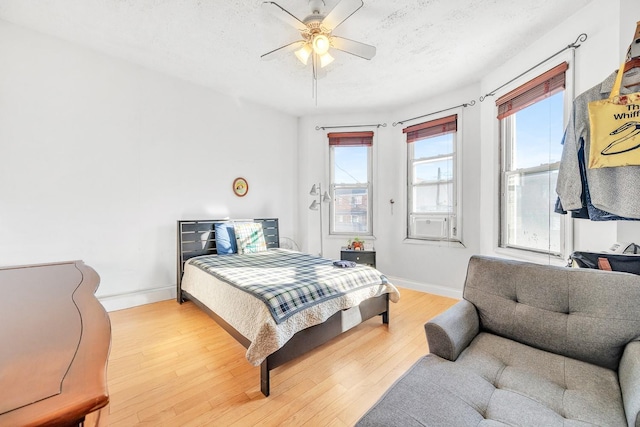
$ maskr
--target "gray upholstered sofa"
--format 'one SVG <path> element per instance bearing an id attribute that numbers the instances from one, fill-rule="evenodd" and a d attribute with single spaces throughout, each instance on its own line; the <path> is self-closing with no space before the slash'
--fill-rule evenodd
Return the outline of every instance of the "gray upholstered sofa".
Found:
<path id="1" fill-rule="evenodd" d="M 469 263 L 462 301 L 427 323 L 425 327 L 431 353 L 414 364 L 358 422 L 358 426 L 640 426 L 640 276 L 623 273 L 546 266 L 484 257 L 472 257 Z"/>

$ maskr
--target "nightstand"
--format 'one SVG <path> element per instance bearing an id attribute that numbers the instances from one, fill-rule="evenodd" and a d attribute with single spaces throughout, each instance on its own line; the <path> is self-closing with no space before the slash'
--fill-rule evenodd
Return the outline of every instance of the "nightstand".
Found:
<path id="1" fill-rule="evenodd" d="M 350 250 L 342 247 L 340 258 L 342 260 L 346 260 L 355 262 L 361 264 L 369 265 L 375 268 L 376 266 L 376 252 L 373 250 Z"/>

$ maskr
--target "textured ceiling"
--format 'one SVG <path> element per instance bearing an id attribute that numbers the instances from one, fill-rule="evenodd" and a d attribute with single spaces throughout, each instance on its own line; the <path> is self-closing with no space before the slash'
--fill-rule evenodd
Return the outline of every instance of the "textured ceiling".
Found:
<path id="1" fill-rule="evenodd" d="M 323 70 L 318 82 L 318 100 L 312 99 L 312 74 L 310 65 L 305 67 L 291 53 L 281 52 L 269 60 L 261 60 L 260 55 L 299 38 L 298 32 L 261 8 L 262 0 L 0 0 L 0 19 L 68 40 L 165 73 L 212 88 L 229 95 L 263 104 L 298 116 L 331 112 L 385 110 L 404 105 L 479 81 L 486 74 L 592 0 L 364 0 L 364 6 L 335 30 L 334 34 L 376 46 L 378 54 L 370 61 L 338 51 L 332 52 L 336 60 Z M 310 13 L 307 0 L 277 0 L 279 4 L 301 19 Z M 325 0 L 327 13 L 339 0 Z"/>

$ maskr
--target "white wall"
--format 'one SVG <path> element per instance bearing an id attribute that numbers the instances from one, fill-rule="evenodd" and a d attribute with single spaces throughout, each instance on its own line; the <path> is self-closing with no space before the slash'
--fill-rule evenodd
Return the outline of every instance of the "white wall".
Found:
<path id="1" fill-rule="evenodd" d="M 312 198 L 307 194 L 313 182 L 321 182 L 326 187 L 329 183 L 329 168 L 327 131 L 315 130 L 316 126 L 341 126 L 379 124 L 386 123 L 386 127 L 365 129 L 374 131 L 374 165 L 373 194 L 374 214 L 373 219 L 374 239 L 364 238 L 376 249 L 377 267 L 392 279 L 395 284 L 444 295 L 460 296 L 469 257 L 479 251 L 480 244 L 479 231 L 481 227 L 478 216 L 480 188 L 478 178 L 480 171 L 479 157 L 480 143 L 478 136 L 480 110 L 477 106 L 464 108 L 459 113 L 459 126 L 463 136 L 462 176 L 463 236 L 464 245 L 430 242 L 419 243 L 406 241 L 406 136 L 402 132 L 403 125 L 393 127 L 395 122 L 467 103 L 478 97 L 479 89 L 477 85 L 463 88 L 438 99 L 433 99 L 392 111 L 331 116 L 323 115 L 305 117 L 299 120 L 299 164 L 304 165 L 301 169 L 300 190 L 299 195 L 302 201 L 299 208 L 301 242 L 304 250 L 317 254 L 320 248 L 319 221 L 318 212 L 307 210 Z M 346 245 L 347 237 L 328 235 L 328 204 L 323 211 L 324 256 L 338 259 L 340 248 Z M 392 213 L 391 198 L 395 201 Z"/>
<path id="2" fill-rule="evenodd" d="M 365 114 L 304 117 L 299 122 L 300 149 L 298 161 L 302 166 L 300 176 L 301 186 L 299 197 L 308 197 L 308 187 L 318 181 L 329 184 L 326 132 L 316 131 L 315 125 L 335 125 L 387 123 L 387 128 L 374 129 L 378 137 L 374 142 L 375 163 L 374 194 L 374 233 L 378 267 L 400 285 L 445 295 L 460 296 L 469 257 L 473 254 L 514 257 L 545 263 L 565 264 L 565 260 L 554 260 L 547 257 L 529 257 L 522 254 L 497 250 L 498 222 L 498 177 L 499 151 L 495 99 L 527 80 L 528 75 L 506 87 L 493 96 L 480 103 L 477 99 L 507 82 L 574 41 L 583 32 L 589 37 L 576 52 L 575 61 L 571 66 L 569 78 L 575 80 L 575 96 L 600 82 L 619 66 L 634 33 L 636 20 L 640 20 L 640 3 L 635 0 L 596 0 L 584 8 L 579 10 L 562 24 L 525 47 L 520 54 L 486 76 L 477 84 L 394 111 Z M 413 244 L 405 240 L 406 214 L 404 206 L 406 198 L 406 149 L 401 127 L 391 127 L 393 122 L 454 106 L 476 99 L 476 106 L 463 109 L 462 119 L 463 145 L 463 187 L 464 247 L 435 243 Z M 640 222 L 593 222 L 586 220 L 571 220 L 573 232 L 573 249 L 602 251 L 616 241 L 640 241 Z M 304 249 L 314 252 L 319 251 L 318 213 L 306 210 L 308 203 L 301 203 L 298 211 L 300 219 L 300 233 Z M 328 236 L 328 212 L 324 209 L 324 237 L 325 257 L 337 257 L 346 239 Z M 554 61 L 571 60 L 571 52 L 567 51 Z M 532 73 L 531 78 L 550 68 L 548 63 Z M 392 197 L 396 201 L 392 216 L 389 201 Z"/>
<path id="3" fill-rule="evenodd" d="M 320 181 L 326 189 L 329 173 L 326 133 L 314 127 L 387 123 L 374 131 L 374 232 L 379 268 L 398 284 L 445 295 L 460 296 L 468 259 L 473 254 L 506 255 L 497 251 L 498 140 L 494 98 L 478 103 L 479 96 L 491 91 L 576 39 L 584 31 L 589 37 L 577 51 L 574 66 L 576 95 L 600 82 L 619 65 L 640 16 L 640 3 L 635 0 L 596 0 L 555 29 L 543 36 L 477 83 L 406 107 L 374 112 L 303 117 L 298 119 L 63 42 L 0 22 L 0 264 L 6 265 L 82 258 L 99 272 L 103 282 L 97 293 L 114 308 L 169 296 L 175 282 L 175 225 L 176 219 L 271 216 L 280 217 L 283 236 L 293 238 L 301 249 L 316 254 L 320 249 L 318 211 L 308 211 L 310 186 Z M 400 127 L 391 123 L 472 101 L 477 105 L 462 109 L 464 246 L 432 243 L 415 244 L 404 241 L 406 222 L 406 143 Z M 628 222 L 596 223 L 577 219 L 574 224 L 574 249 L 602 250 L 615 241 L 640 241 L 640 224 Z M 347 239 L 328 236 L 328 209 L 324 209 L 324 256 L 335 259 Z M 233 196 L 229 187 L 236 176 L 246 176 L 251 187 L 245 199 Z M 124 293 L 125 298 L 103 298 Z M 396 201 L 391 212 L 390 198 Z"/>
<path id="4" fill-rule="evenodd" d="M 596 0 L 577 12 L 554 30 L 542 36 L 520 54 L 483 78 L 481 84 L 482 93 L 486 94 L 528 69 L 575 40 L 583 32 L 589 37 L 575 52 L 575 61 L 569 72 L 574 80 L 575 96 L 599 83 L 620 66 L 635 30 L 636 21 L 640 19 L 640 2 L 629 0 Z M 497 92 L 495 97 L 489 98 L 481 104 L 482 166 L 482 198 L 480 214 L 483 222 L 481 251 L 485 254 L 504 256 L 521 256 L 521 254 L 496 249 L 498 221 L 498 186 L 497 175 L 483 172 L 498 170 L 498 132 L 495 105 L 495 99 L 523 82 L 518 81 Z M 594 222 L 587 220 L 568 221 L 573 228 L 573 249 L 600 251 L 608 248 L 616 241 L 630 241 L 630 234 L 640 241 L 640 224 L 628 222 Z M 555 64 L 551 61 L 532 71 L 532 77 L 545 71 Z M 552 259 L 531 258 L 539 262 L 555 263 Z M 556 60 L 571 59 L 568 51 Z M 524 82 L 530 77 L 525 75 Z"/>
<path id="5" fill-rule="evenodd" d="M 82 259 L 99 273 L 102 281 L 97 293 L 109 309 L 147 302 L 151 299 L 168 298 L 175 294 L 176 244 L 176 220 L 185 219 L 280 217 L 282 235 L 296 239 L 297 118 L 258 106 L 46 36 L 0 21 L 0 265 L 13 265 L 76 259 Z M 249 181 L 249 194 L 242 199 L 233 195 L 230 184 L 239 175 Z M 124 293 L 125 297 L 103 298 Z"/>
<path id="6" fill-rule="evenodd" d="M 402 120 L 445 109 L 475 100 L 475 105 L 452 111 L 444 112 L 439 116 L 458 113 L 458 132 L 462 138 L 462 152 L 461 183 L 458 188 L 462 195 L 462 245 L 439 242 L 419 242 L 406 240 L 406 201 L 407 197 L 406 184 L 406 135 L 402 133 L 401 128 L 408 125 L 420 123 L 420 119 L 397 127 L 394 136 L 394 145 L 395 161 L 404 167 L 395 169 L 396 180 L 394 187 L 396 195 L 395 199 L 401 202 L 396 205 L 396 214 L 388 220 L 393 222 L 393 238 L 390 242 L 393 263 L 388 272 L 402 285 L 439 294 L 459 297 L 466 274 L 466 268 L 471 255 L 479 253 L 481 224 L 478 215 L 480 199 L 480 184 L 477 178 L 481 172 L 481 165 L 478 161 L 480 154 L 480 142 L 478 132 L 480 125 L 480 111 L 477 100 L 479 89 L 478 85 L 472 85 L 438 98 L 425 101 L 393 112 L 394 121 Z M 402 171 L 402 177 L 398 176 L 398 170 Z M 391 164 L 385 167 L 394 170 Z M 421 119 L 428 120 L 438 116 Z"/>
<path id="7" fill-rule="evenodd" d="M 320 254 L 320 234 L 319 211 L 311 211 L 307 208 L 314 198 L 308 194 L 313 184 L 321 183 L 323 190 L 328 189 L 329 179 L 329 155 L 327 133 L 331 131 L 338 131 L 342 129 L 315 130 L 317 126 L 332 126 L 381 124 L 385 122 L 386 114 L 378 113 L 371 114 L 352 114 L 308 116 L 299 119 L 298 139 L 299 147 L 300 182 L 299 191 L 300 204 L 298 208 L 298 212 L 300 219 L 299 228 L 302 248 L 310 253 Z M 328 204 L 323 204 L 322 211 L 323 218 L 324 250 L 324 257 L 339 258 L 340 247 L 346 246 L 347 238 L 328 237 Z M 386 128 L 374 126 L 358 130 L 374 130 L 374 163 L 377 159 L 380 147 L 389 143 L 388 136 L 388 130 L 389 124 Z M 376 204 L 375 210 L 377 215 L 380 193 L 375 191 L 373 203 Z M 374 187 L 382 177 L 374 172 Z M 373 220 L 377 223 L 378 219 L 374 216 Z"/>

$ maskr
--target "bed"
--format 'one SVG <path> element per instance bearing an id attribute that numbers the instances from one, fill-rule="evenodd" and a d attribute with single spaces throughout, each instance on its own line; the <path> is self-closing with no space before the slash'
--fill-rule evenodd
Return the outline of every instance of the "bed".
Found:
<path id="1" fill-rule="evenodd" d="M 353 268 L 337 268 L 330 260 L 280 248 L 278 218 L 241 220 L 178 220 L 177 299 L 180 304 L 189 299 L 205 312 L 247 349 L 247 361 L 261 368 L 260 389 L 266 397 L 270 392 L 270 371 L 324 343 L 370 318 L 381 316 L 383 324 L 389 323 L 389 301 L 398 301 L 398 290 L 373 268 L 359 265 Z M 222 224 L 252 223 L 264 236 L 264 249 L 254 253 L 226 255 Z M 313 281 L 313 293 L 299 297 L 297 287 L 294 299 L 288 297 L 292 292 L 280 290 L 282 286 L 290 286 L 294 279 L 308 287 Z M 256 287 L 257 294 L 248 293 L 247 287 Z M 249 285 L 236 283 L 236 280 L 249 280 Z M 327 285 L 332 280 L 338 281 L 336 287 Z M 279 295 L 272 295 L 272 289 L 278 289 Z M 288 296 L 283 305 L 282 295 Z M 311 306 L 301 306 L 305 301 Z"/>

